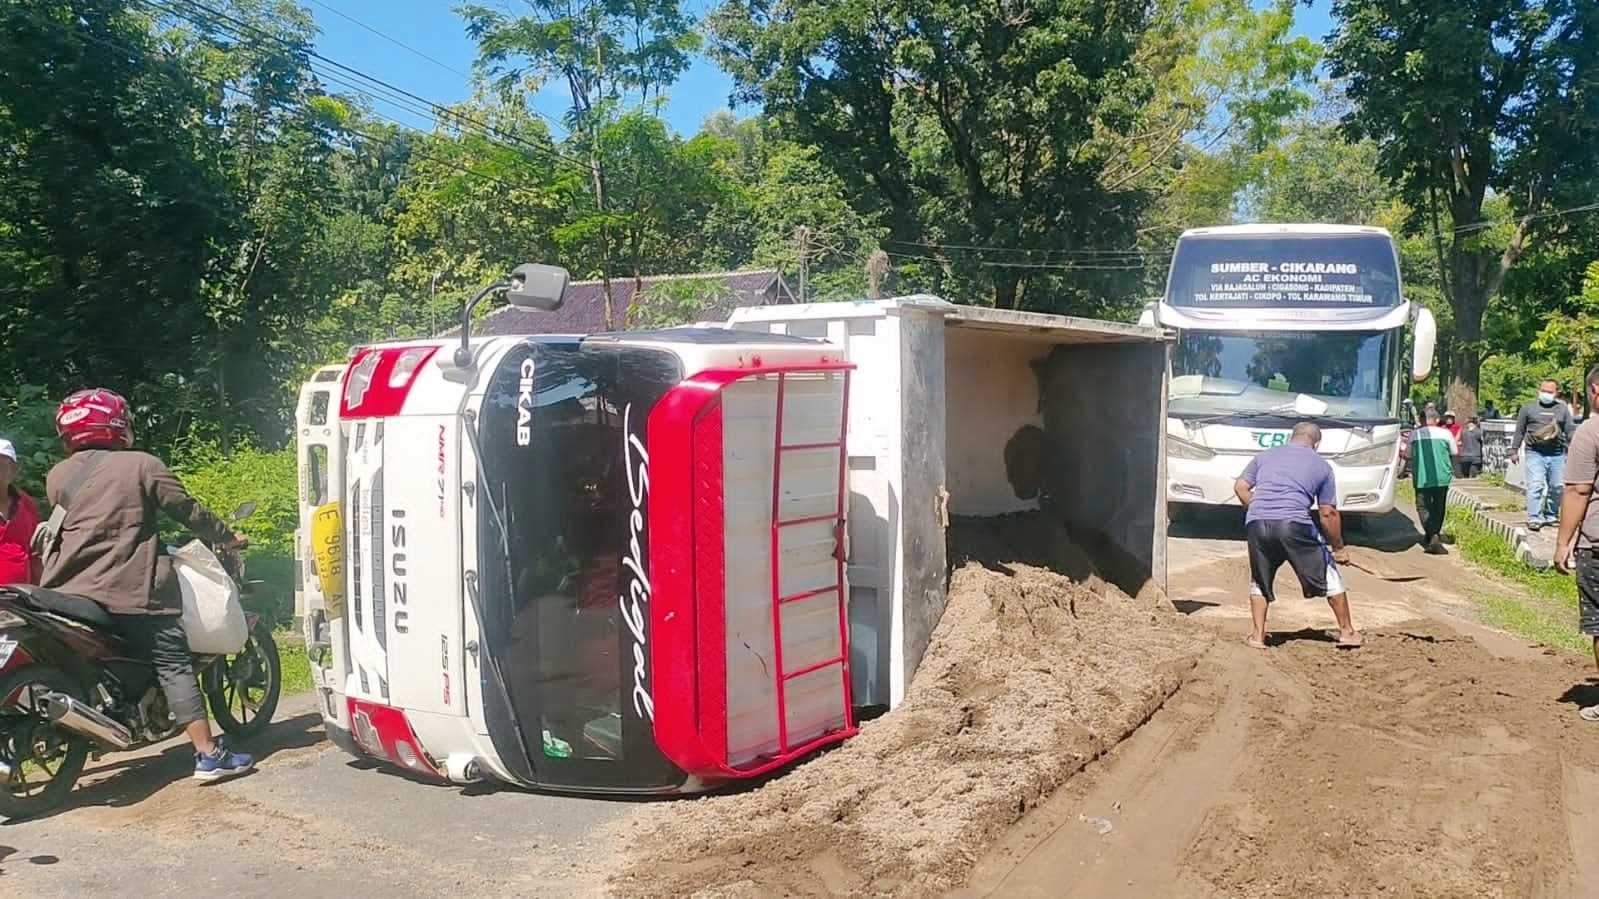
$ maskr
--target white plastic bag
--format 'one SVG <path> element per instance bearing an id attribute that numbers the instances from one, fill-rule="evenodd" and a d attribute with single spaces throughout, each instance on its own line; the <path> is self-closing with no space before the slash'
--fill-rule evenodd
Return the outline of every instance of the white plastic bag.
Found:
<path id="1" fill-rule="evenodd" d="M 237 586 L 213 552 L 198 540 L 193 540 L 171 551 L 174 567 L 182 592 L 182 623 L 191 651 L 200 654 L 231 654 L 242 650 L 248 636 L 248 627 Z"/>

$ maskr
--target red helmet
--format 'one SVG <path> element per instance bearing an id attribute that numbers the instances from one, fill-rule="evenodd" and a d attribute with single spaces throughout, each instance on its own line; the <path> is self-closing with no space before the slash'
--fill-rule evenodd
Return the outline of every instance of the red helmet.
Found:
<path id="1" fill-rule="evenodd" d="M 127 449 L 134 443 L 128 403 L 121 395 L 103 388 L 92 388 L 73 393 L 62 402 L 56 416 L 57 431 L 69 453 L 91 448 L 108 449 Z"/>

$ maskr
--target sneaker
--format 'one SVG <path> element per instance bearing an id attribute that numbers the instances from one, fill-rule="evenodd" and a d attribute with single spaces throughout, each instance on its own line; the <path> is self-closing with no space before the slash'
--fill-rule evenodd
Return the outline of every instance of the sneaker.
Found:
<path id="1" fill-rule="evenodd" d="M 1425 553 L 1435 555 L 1447 555 L 1447 551 L 1440 537 L 1435 536 L 1427 544 L 1424 550 Z"/>
<path id="2" fill-rule="evenodd" d="M 203 782 L 216 782 L 244 774 L 253 769 L 254 758 L 247 754 L 232 752 L 225 745 L 222 739 L 217 738 L 215 751 L 208 755 L 195 753 L 196 762 L 193 778 Z"/>

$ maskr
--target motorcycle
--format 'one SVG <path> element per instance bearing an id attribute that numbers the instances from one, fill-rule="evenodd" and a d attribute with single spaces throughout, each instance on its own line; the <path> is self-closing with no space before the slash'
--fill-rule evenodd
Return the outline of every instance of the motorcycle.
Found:
<path id="1" fill-rule="evenodd" d="M 115 630 L 114 619 L 91 599 L 25 585 L 0 586 L 0 818 L 22 818 L 49 812 L 66 800 L 91 756 L 143 747 L 167 740 L 180 732 L 149 660 L 135 656 Z M 195 655 L 195 669 L 210 711 L 226 735 L 242 739 L 261 733 L 271 721 L 281 694 L 281 664 L 269 623 L 246 608 L 247 640 L 235 655 Z M 262 582 L 245 580 L 243 561 L 236 551 L 210 547 L 247 603 Z M 248 502 L 230 516 L 233 524 L 249 516 L 256 505 Z M 42 783 L 29 783 L 42 775 Z"/>

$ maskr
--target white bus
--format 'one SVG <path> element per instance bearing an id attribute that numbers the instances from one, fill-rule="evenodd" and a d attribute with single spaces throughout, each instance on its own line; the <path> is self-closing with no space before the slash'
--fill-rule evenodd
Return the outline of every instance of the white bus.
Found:
<path id="1" fill-rule="evenodd" d="M 1401 413 L 1406 392 L 1405 328 L 1414 327 L 1409 377 L 1419 382 L 1430 374 L 1437 328 L 1430 312 L 1404 299 L 1395 244 L 1386 229 L 1325 224 L 1256 224 L 1186 230 L 1176 245 L 1163 299 L 1145 307 L 1141 322 L 1175 330 L 1168 407 L 1167 499 L 1173 518 L 1193 505 L 1237 505 L 1233 483 L 1255 453 L 1285 443 L 1295 422 L 1311 419 L 1323 429 L 1320 450 L 1336 471 L 1340 510 L 1350 513 L 1382 514 L 1393 508 L 1399 468 Z"/>

